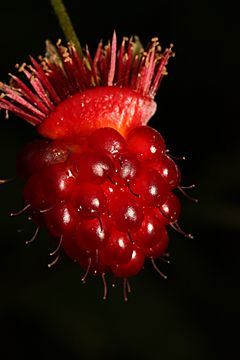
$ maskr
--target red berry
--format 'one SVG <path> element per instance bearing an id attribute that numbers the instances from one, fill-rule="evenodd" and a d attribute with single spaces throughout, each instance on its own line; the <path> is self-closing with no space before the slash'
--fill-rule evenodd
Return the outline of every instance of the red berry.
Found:
<path id="1" fill-rule="evenodd" d="M 64 163 L 62 164 L 58 164 L 52 165 L 43 169 L 41 173 L 41 181 L 44 188 L 44 192 L 46 197 L 51 204 L 55 204 L 60 201 L 69 199 L 77 183 L 76 177 L 73 174 L 71 169 Z"/>
<path id="2" fill-rule="evenodd" d="M 60 154 L 59 163 L 53 164 L 54 158 L 52 149 L 57 149 L 55 140 L 51 145 L 45 142 L 30 147 L 29 162 L 29 173 L 33 173 L 27 182 L 24 193 L 26 203 L 31 205 L 31 212 L 40 215 L 52 235 L 61 239 L 62 248 L 69 257 L 77 261 L 85 271 L 84 281 L 88 273 L 103 275 L 110 270 L 116 277 L 126 278 L 135 275 L 143 268 L 145 257 L 154 259 L 164 254 L 168 245 L 168 235 L 165 226 L 176 221 L 180 213 L 180 202 L 171 189 L 178 186 L 180 181 L 180 173 L 178 167 L 168 156 L 164 154 L 165 144 L 153 129 L 143 126 L 132 130 L 128 137 L 128 144 L 116 130 L 109 128 L 99 128 L 87 137 L 71 138 L 58 142 L 66 152 L 66 159 L 62 162 Z M 39 160 L 39 170 L 38 172 L 33 159 Z M 47 148 L 51 152 L 48 158 L 44 152 Z M 143 149 L 139 156 L 139 148 Z M 29 158 L 26 152 L 25 159 Z"/>
<path id="3" fill-rule="evenodd" d="M 71 195 L 71 202 L 78 213 L 82 218 L 89 219 L 98 217 L 107 210 L 107 200 L 101 187 L 95 184 L 87 183 L 82 183 L 75 188 Z"/>
<path id="4" fill-rule="evenodd" d="M 115 161 L 116 169 L 115 175 L 113 176 L 113 180 L 119 185 L 126 186 L 127 183 L 135 179 L 138 175 L 141 167 L 140 162 L 135 154 L 130 152 L 126 152 L 128 153 L 121 154 Z"/>
<path id="5" fill-rule="evenodd" d="M 163 204 L 167 198 L 168 190 L 166 183 L 161 176 L 156 170 L 149 167 L 142 167 L 141 172 L 131 185 L 131 189 L 133 190 L 135 194 L 138 194 L 142 203 L 146 206 L 159 206 Z"/>
<path id="6" fill-rule="evenodd" d="M 87 220 L 83 220 L 77 224 L 75 236 L 76 236 L 76 240 L 80 248 L 84 250 L 95 251 L 95 250 L 104 248 L 108 244 L 112 230 L 112 226 L 107 215 L 104 215 L 100 218 L 96 218 Z"/>
<path id="7" fill-rule="evenodd" d="M 100 184 L 106 181 L 111 178 L 114 172 L 114 165 L 109 156 L 105 154 L 100 152 L 90 151 L 86 151 L 74 157 L 72 161 L 76 168 L 78 178 L 78 182 L 89 182 L 93 183 Z"/>
<path id="8" fill-rule="evenodd" d="M 26 145 L 20 154 L 18 158 L 17 164 L 18 174 L 24 178 L 28 177 L 35 172 L 47 166 L 59 163 L 62 163 L 66 161 L 69 155 L 69 151 L 63 141 L 55 141 L 51 142 L 46 140 L 36 140 L 31 143 Z"/>
<path id="9" fill-rule="evenodd" d="M 24 200 L 26 204 L 30 204 L 33 210 L 43 210 L 49 208 L 51 204 L 48 197 L 47 197 L 44 189 L 44 185 L 41 178 L 41 172 L 36 172 L 30 176 L 26 183 L 23 191 L 24 195 Z"/>
<path id="10" fill-rule="evenodd" d="M 154 247 L 159 241 L 162 235 L 162 233 L 164 226 L 163 222 L 160 219 L 155 210 L 155 209 L 150 208 L 146 208 L 144 212 L 144 219 L 142 223 L 141 228 L 136 232 L 131 234 L 131 237 L 133 241 L 136 245 L 142 249 Z"/>
<path id="11" fill-rule="evenodd" d="M 124 189 L 125 190 L 114 191 L 112 195 L 109 200 L 109 212 L 114 225 L 117 230 L 125 232 L 131 231 L 135 231 L 139 229 L 143 220 L 143 210 L 138 198 L 131 194 L 128 188 Z"/>
<path id="12" fill-rule="evenodd" d="M 112 271 L 115 276 L 125 278 L 130 277 L 135 275 L 142 269 L 144 265 L 145 257 L 143 251 L 139 248 L 134 246 L 131 259 L 127 264 L 123 265 L 116 265 L 112 267 Z"/>
<path id="13" fill-rule="evenodd" d="M 12 83 L 8 85 L 0 82 L 0 109 L 11 111 L 36 126 L 38 133 L 48 139 L 35 141 L 24 149 L 18 161 L 18 172 L 27 180 L 24 190 L 25 208 L 39 225 L 45 224 L 52 236 L 60 238 L 59 246 L 50 255 L 57 255 L 61 245 L 66 254 L 78 262 L 85 271 L 84 281 L 88 273 L 101 275 L 104 285 L 104 298 L 106 298 L 106 286 L 105 273 L 111 271 L 115 276 L 124 278 L 124 296 L 125 300 L 128 284 L 127 277 L 135 275 L 144 267 L 145 256 L 150 257 L 155 268 L 154 258 L 164 253 L 168 244 L 168 238 L 165 225 L 170 224 L 178 230 L 178 226 L 174 223 L 180 214 L 180 202 L 171 191 L 180 185 L 180 171 L 174 162 L 166 154 L 166 145 L 160 133 L 145 124 L 157 110 L 154 98 L 165 71 L 169 57 L 173 55 L 171 47 L 162 53 L 158 42 L 155 38 L 145 51 L 137 45 L 137 41 L 124 39 L 118 50 L 115 32 L 112 41 L 105 47 L 100 43 L 95 56 L 91 56 L 86 48 L 80 57 L 73 43 L 64 47 L 59 43 L 54 47 L 49 43 L 45 60 L 39 62 L 31 57 L 31 66 L 21 66 L 21 71 L 28 81 L 29 85 L 12 74 Z M 49 266 L 56 263 L 55 259 Z"/>
<path id="14" fill-rule="evenodd" d="M 169 186 L 172 190 L 173 189 L 179 186 L 181 179 L 181 174 L 179 169 L 175 162 L 169 157 L 165 155 L 164 155 L 156 162 L 150 163 L 150 166 L 159 172 L 159 173 L 163 178 Z"/>
<path id="15" fill-rule="evenodd" d="M 163 227 L 161 231 L 161 233 L 159 237 L 158 242 L 155 246 L 151 247 L 145 247 L 143 251 L 144 251 L 145 256 L 153 259 L 157 258 L 161 256 L 166 252 L 168 245 L 169 242 L 168 233 L 165 227 Z"/>
<path id="16" fill-rule="evenodd" d="M 78 218 L 76 212 L 70 203 L 60 203 L 48 211 L 45 212 L 45 218 L 46 224 L 50 232 L 53 236 L 60 237 L 64 235 L 65 236 L 69 236 L 73 233 L 75 228 L 78 221 Z"/>
<path id="17" fill-rule="evenodd" d="M 135 153 L 142 161 L 146 161 L 148 162 L 154 160 L 158 160 L 163 153 L 166 149 L 165 143 L 163 138 L 159 132 L 152 128 L 148 126 L 140 126 L 132 129 L 129 133 L 127 137 L 127 142 L 129 150 Z"/>
<path id="18" fill-rule="evenodd" d="M 133 250 L 133 245 L 129 238 L 129 236 L 125 233 L 119 232 L 115 230 L 114 230 L 106 247 L 105 247 L 99 252 L 99 256 L 104 264 L 111 266 L 118 264 L 121 265 L 128 263 L 131 259 Z"/>
<path id="19" fill-rule="evenodd" d="M 175 222 L 179 217 L 181 208 L 181 205 L 179 200 L 176 195 L 171 192 L 169 192 L 167 198 L 165 202 L 161 205 L 160 210 L 163 216 L 166 218 L 166 222 L 171 223 Z"/>
<path id="20" fill-rule="evenodd" d="M 97 151 L 104 151 L 114 156 L 115 156 L 124 152 L 127 150 L 127 145 L 125 140 L 119 132 L 114 129 L 109 127 L 104 127 L 106 128 L 100 128 L 94 131 L 89 137 L 89 144 L 91 148 Z"/>

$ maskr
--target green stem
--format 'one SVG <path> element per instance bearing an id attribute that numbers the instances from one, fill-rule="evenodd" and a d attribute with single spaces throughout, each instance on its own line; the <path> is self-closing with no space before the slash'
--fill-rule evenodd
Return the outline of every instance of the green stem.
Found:
<path id="1" fill-rule="evenodd" d="M 82 56 L 83 58 L 83 54 L 81 46 L 73 26 L 69 16 L 62 0 L 50 0 L 51 4 L 58 19 L 64 34 L 67 41 L 71 41 L 75 46 L 81 58 Z"/>

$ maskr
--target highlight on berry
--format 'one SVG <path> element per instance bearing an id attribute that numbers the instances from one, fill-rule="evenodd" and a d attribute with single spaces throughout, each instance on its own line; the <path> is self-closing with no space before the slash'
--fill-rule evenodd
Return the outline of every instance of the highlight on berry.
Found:
<path id="1" fill-rule="evenodd" d="M 86 46 L 82 54 L 78 53 L 73 43 L 68 43 L 66 47 L 59 41 L 56 46 L 47 41 L 46 55 L 37 60 L 30 58 L 31 64 L 18 66 L 19 76 L 11 75 L 10 85 L 1 83 L 0 109 L 12 112 L 35 127 L 41 138 L 26 145 L 19 156 L 17 164 L 18 173 L 26 182 L 23 190 L 24 208 L 11 216 L 26 212 L 28 216 L 36 225 L 36 232 L 26 243 L 31 243 L 37 236 L 41 226 L 46 226 L 56 242 L 56 249 L 50 253 L 51 260 L 48 266 L 56 265 L 62 250 L 83 269 L 82 281 L 85 283 L 90 274 L 101 277 L 104 285 L 103 299 L 107 299 L 107 274 L 111 273 L 113 277 L 123 279 L 123 292 L 125 301 L 130 291 L 129 278 L 138 274 L 148 259 L 156 270 L 163 278 L 167 278 L 159 268 L 157 262 L 158 258 L 168 263 L 168 226 L 187 237 L 192 238 L 191 234 L 185 233 L 178 224 L 181 208 L 181 204 L 174 190 L 185 191 L 181 184 L 181 172 L 166 148 L 165 142 L 161 134 L 146 124 L 156 111 L 155 96 L 164 75 L 169 58 L 174 55 L 171 46 L 163 52 L 157 39 L 153 38 L 146 50 L 142 48 L 138 38 L 123 39 L 118 47 L 115 32 L 111 41 L 104 47 L 101 40 L 93 58 Z"/>

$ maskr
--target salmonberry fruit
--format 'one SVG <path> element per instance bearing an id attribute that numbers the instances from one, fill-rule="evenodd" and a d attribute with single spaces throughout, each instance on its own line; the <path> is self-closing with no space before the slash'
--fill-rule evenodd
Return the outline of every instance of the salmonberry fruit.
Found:
<path id="1" fill-rule="evenodd" d="M 136 275 L 143 267 L 145 259 L 144 253 L 143 252 L 139 247 L 135 246 L 133 249 L 131 258 L 129 262 L 123 265 L 118 264 L 112 267 L 112 270 L 115 276 L 125 278 Z"/>
<path id="2" fill-rule="evenodd" d="M 109 200 L 109 211 L 111 215 L 111 219 L 115 226 L 117 230 L 122 231 L 128 232 L 129 231 L 133 231 L 139 229 L 143 220 L 143 211 L 142 206 L 138 198 L 131 194 L 128 188 L 123 188 L 125 189 L 115 190 Z"/>
<path id="3" fill-rule="evenodd" d="M 56 237 L 67 236 L 73 234 L 77 223 L 77 214 L 72 205 L 67 203 L 60 203 L 54 207 L 45 213 L 44 212 L 46 224 L 51 234 Z"/>
<path id="4" fill-rule="evenodd" d="M 121 232 L 114 230 L 112 233 L 108 243 L 107 246 L 102 249 L 99 254 L 102 261 L 104 263 L 110 266 L 118 265 L 122 265 L 126 264 L 131 260 L 133 251 L 133 245 L 127 233 Z"/>
<path id="5" fill-rule="evenodd" d="M 42 138 L 27 145 L 20 154 L 17 165 L 19 174 L 26 182 L 24 189 L 24 200 L 29 217 L 39 226 L 45 224 L 52 236 L 59 241 L 57 247 L 50 255 L 58 256 L 49 266 L 53 265 L 58 258 L 60 248 L 73 260 L 79 263 L 84 271 L 82 281 L 86 280 L 88 274 L 101 275 L 104 285 L 104 298 L 106 298 L 106 273 L 111 273 L 118 278 L 123 278 L 124 286 L 124 298 L 127 300 L 128 278 L 137 274 L 143 267 L 146 259 L 150 259 L 155 269 L 159 272 L 154 259 L 164 256 L 168 245 L 167 225 L 180 229 L 177 223 L 180 213 L 180 202 L 173 190 L 180 187 L 181 174 L 178 167 L 166 151 L 166 145 L 161 133 L 146 125 L 157 109 L 154 98 L 165 71 L 169 57 L 173 55 L 171 48 L 162 51 L 155 37 L 145 52 L 137 40 L 123 40 L 118 52 L 115 33 L 111 43 L 105 47 L 100 43 L 93 62 L 87 49 L 83 51 L 83 56 L 79 56 L 73 44 L 63 47 L 60 42 L 54 47 L 49 43 L 46 58 L 40 63 L 31 57 L 31 66 L 23 65 L 20 70 L 32 85 L 28 87 L 23 81 L 12 75 L 11 85 L 1 84 L 0 109 L 5 109 L 13 112 L 35 126 Z"/>
<path id="6" fill-rule="evenodd" d="M 74 162 L 75 164 L 79 182 L 84 182 L 89 181 L 90 183 L 94 183 L 98 184 L 102 183 L 106 181 L 113 176 L 114 170 L 114 165 L 110 157 L 103 153 L 91 151 L 87 151 L 79 154 L 75 157 Z"/>
<path id="7" fill-rule="evenodd" d="M 157 162 L 153 162 L 150 166 L 159 172 L 159 173 L 165 181 L 170 188 L 171 189 L 177 188 L 180 184 L 181 178 L 181 174 L 179 169 L 175 162 L 168 156 L 164 155 Z"/>
<path id="8" fill-rule="evenodd" d="M 154 129 L 148 126 L 140 126 L 131 130 L 127 137 L 127 141 L 129 149 L 135 153 L 142 161 L 146 161 L 148 162 L 152 160 L 158 160 L 163 153 L 164 153 L 166 148 L 164 140 L 160 133 L 159 133 Z"/>
<path id="9" fill-rule="evenodd" d="M 131 189 L 137 194 L 138 194 L 141 201 L 145 206 L 158 206 L 162 205 L 165 201 L 167 197 L 168 192 L 168 188 L 164 180 L 161 176 L 156 170 L 149 167 L 142 167 L 141 172 L 131 185 Z"/>
<path id="10" fill-rule="evenodd" d="M 107 215 L 105 215 L 100 218 L 96 218 L 92 219 L 79 221 L 77 225 L 76 232 L 75 237 L 76 235 L 76 242 L 78 243 L 79 247 L 85 250 L 94 251 L 103 248 L 108 244 L 110 237 L 112 229 L 112 225 L 109 220 Z"/>
<path id="11" fill-rule="evenodd" d="M 113 156 L 120 155 L 118 154 L 124 153 L 125 150 L 126 152 L 127 147 L 125 139 L 121 136 L 121 134 L 114 129 L 107 127 L 103 127 L 105 128 L 100 128 L 92 133 L 89 138 L 89 143 L 92 148 L 98 151 L 105 151 Z"/>
<path id="12" fill-rule="evenodd" d="M 81 218 L 89 219 L 93 218 L 98 217 L 103 213 L 107 211 L 107 200 L 101 187 L 97 185 L 89 183 L 83 183 L 80 185 L 76 186 L 74 190 L 71 195 L 71 202 Z"/>
<path id="13" fill-rule="evenodd" d="M 145 247 L 143 250 L 146 257 L 154 259 L 158 258 L 164 255 L 168 247 L 169 240 L 168 235 L 168 233 L 165 227 L 162 227 L 161 232 L 159 235 L 158 242 L 152 247 Z"/>
<path id="14" fill-rule="evenodd" d="M 157 214 L 153 208 L 146 208 L 144 212 L 144 219 L 141 225 L 141 227 L 137 232 L 133 233 L 132 234 L 132 239 L 137 246 L 143 249 L 150 248 L 154 247 L 158 243 L 162 233 L 164 227 L 164 223 Z"/>

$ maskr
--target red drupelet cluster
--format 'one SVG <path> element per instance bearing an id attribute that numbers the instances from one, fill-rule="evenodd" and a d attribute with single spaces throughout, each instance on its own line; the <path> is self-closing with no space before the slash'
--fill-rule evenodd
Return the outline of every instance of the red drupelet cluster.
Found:
<path id="1" fill-rule="evenodd" d="M 139 126 L 130 131 L 125 139 L 117 130 L 108 127 L 100 128 L 91 133 L 88 137 L 74 137 L 62 140 L 49 141 L 45 140 L 38 140 L 25 147 L 19 159 L 18 166 L 22 176 L 27 179 L 24 191 L 24 199 L 33 219 L 39 224 L 45 223 L 51 235 L 55 237 L 59 245 L 55 255 L 62 248 L 69 257 L 77 261 L 86 272 L 83 281 L 88 273 L 104 276 L 108 272 L 112 272 L 116 277 L 125 278 L 135 275 L 142 269 L 146 258 L 153 260 L 165 254 L 168 244 L 167 225 L 176 223 L 180 212 L 180 203 L 173 191 L 180 184 L 180 172 L 176 164 L 166 153 L 165 143 L 160 133 L 148 126 Z"/>
<path id="2" fill-rule="evenodd" d="M 23 210 L 28 210 L 30 217 L 39 225 L 30 243 L 36 236 L 40 227 L 45 224 L 57 243 L 56 250 L 49 255 L 56 256 L 49 266 L 55 264 L 59 257 L 61 248 L 71 258 L 79 263 L 85 272 L 82 279 L 84 281 L 88 274 L 101 275 L 104 286 L 104 298 L 106 298 L 106 285 L 105 274 L 111 272 L 115 277 L 123 278 L 125 301 L 129 284 L 127 278 L 136 275 L 143 267 L 146 259 L 150 259 L 155 269 L 164 277 L 156 265 L 155 259 L 164 255 L 168 245 L 168 224 L 185 236 L 192 237 L 180 229 L 177 222 L 180 212 L 180 203 L 174 192 L 177 187 L 184 193 L 183 187 L 180 186 L 180 171 L 175 163 L 167 153 L 164 140 L 158 132 L 147 125 L 156 110 L 155 96 L 163 78 L 167 73 L 166 68 L 169 58 L 174 56 L 171 45 L 163 52 L 157 38 L 153 38 L 145 50 L 137 37 L 123 38 L 118 48 L 115 32 L 111 41 L 104 45 L 100 42 L 94 55 L 91 55 L 87 46 L 80 55 L 72 42 L 64 46 L 58 41 L 56 46 L 47 41 L 46 56 L 41 56 L 38 61 L 31 57 L 31 65 L 24 64 L 17 67 L 25 82 L 19 77 L 12 74 L 10 84 L 0 83 L 0 109 L 13 113 L 33 125 L 42 138 L 26 146 L 19 157 L 18 166 L 19 174 L 27 181 L 24 190 L 24 198 L 26 205 Z"/>

